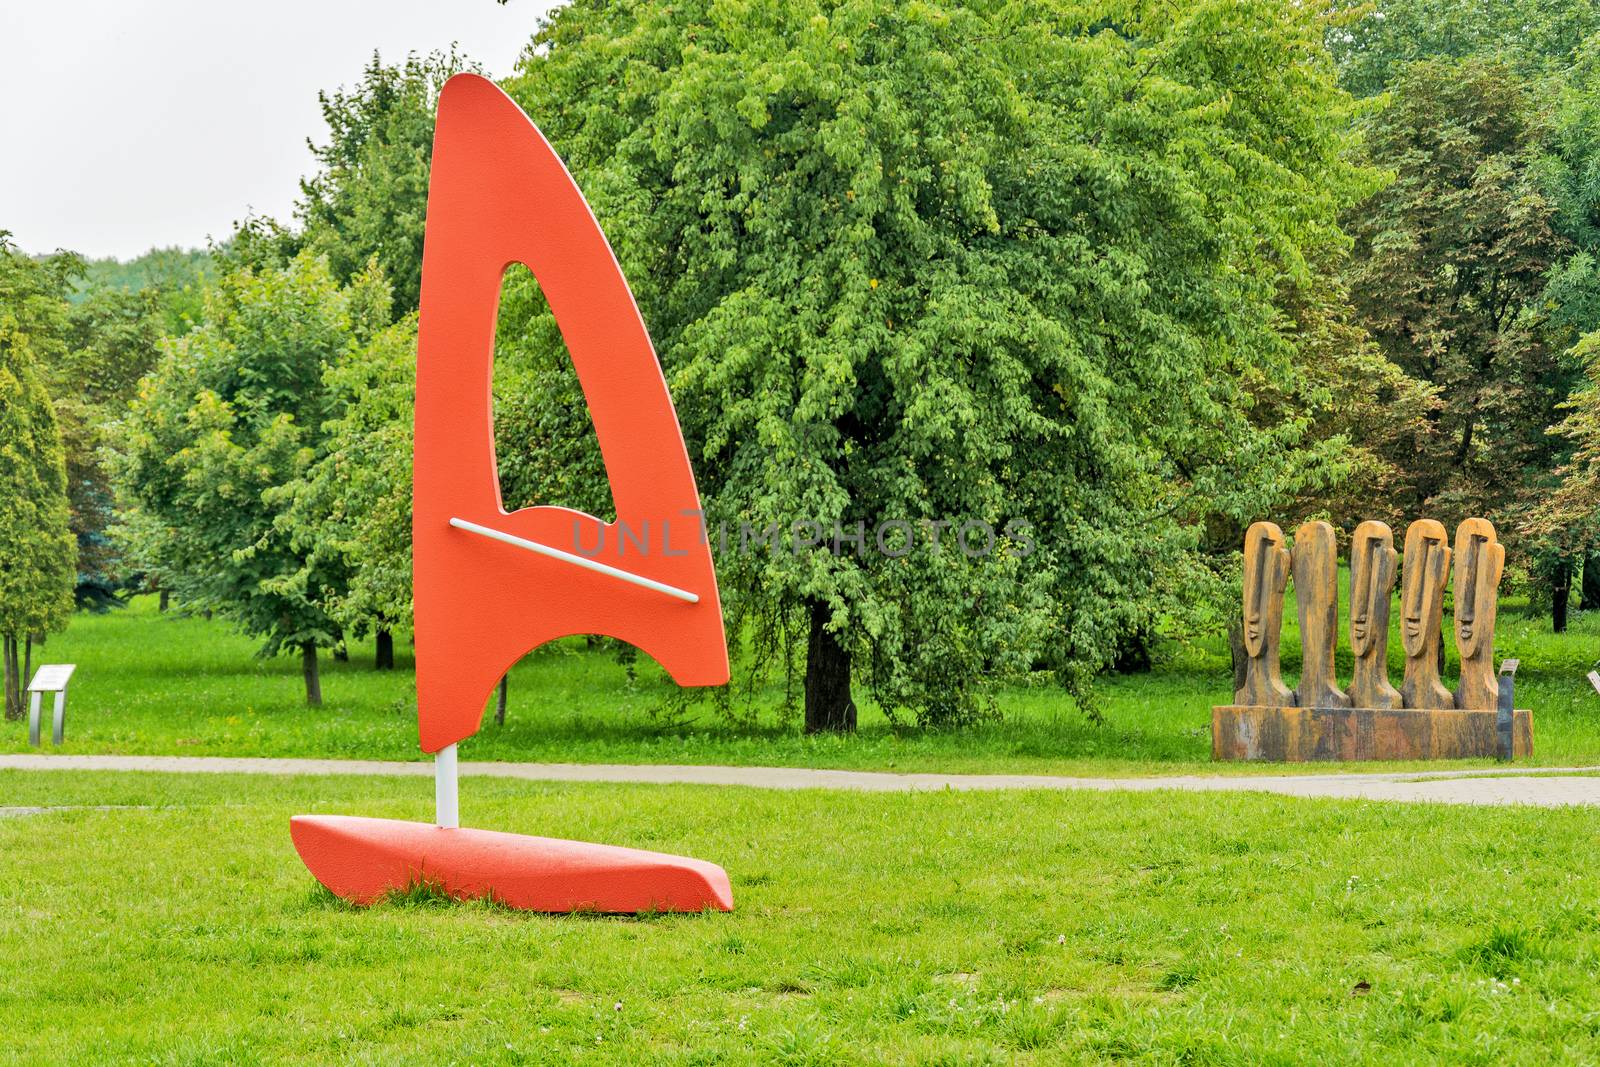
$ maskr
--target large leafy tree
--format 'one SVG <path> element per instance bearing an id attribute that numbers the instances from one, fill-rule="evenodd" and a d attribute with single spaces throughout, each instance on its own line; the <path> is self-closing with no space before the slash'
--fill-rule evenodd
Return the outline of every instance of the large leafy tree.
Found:
<path id="1" fill-rule="evenodd" d="M 308 568 L 290 512 L 294 488 L 324 448 L 324 424 L 338 414 L 338 398 L 327 388 L 327 373 L 387 321 L 389 291 L 376 274 L 360 275 L 348 289 L 339 287 L 323 260 L 303 253 L 282 269 L 241 270 L 223 277 L 207 294 L 202 318 L 193 331 L 171 342 L 154 372 L 145 380 L 123 428 L 117 477 L 131 508 L 130 532 L 139 540 L 137 555 L 155 562 L 180 599 L 196 608 L 214 610 L 263 640 L 263 655 L 298 649 L 303 661 L 308 703 L 321 702 L 316 649 L 335 645 L 341 634 L 329 606 L 343 591 L 349 565 L 335 553 L 324 553 Z"/>
<path id="2" fill-rule="evenodd" d="M 1349 4 L 1356 18 L 1340 20 L 1329 28 L 1328 42 L 1339 62 L 1345 84 L 1360 96 L 1380 92 L 1397 81 L 1413 61 L 1433 59 L 1499 58 L 1513 66 L 1518 76 L 1528 80 L 1567 64 L 1586 37 L 1600 32 L 1600 6 L 1585 0 L 1381 0 L 1375 3 Z"/>
<path id="3" fill-rule="evenodd" d="M 1568 462 L 1557 472 L 1560 477 L 1556 490 L 1539 500 L 1529 513 L 1523 530 L 1541 543 L 1550 554 L 1569 559 L 1590 547 L 1600 526 L 1600 329 L 1575 344 L 1571 355 L 1583 365 L 1585 380 L 1564 406 L 1564 416 L 1556 428 L 1573 449 Z"/>
<path id="4" fill-rule="evenodd" d="M 1553 579 L 1551 592 L 1558 624 L 1561 620 L 1561 596 L 1575 562 L 1582 558 L 1583 608 L 1600 608 L 1600 515 L 1583 505 L 1592 464 L 1580 453 L 1594 444 L 1586 433 L 1595 403 L 1593 358 L 1600 329 L 1600 33 L 1585 43 L 1571 67 L 1544 83 L 1552 100 L 1540 168 L 1543 181 L 1556 208 L 1553 226 L 1570 243 L 1571 253 L 1552 273 L 1541 304 L 1547 311 L 1550 344 L 1572 350 L 1572 361 L 1584 363 L 1589 373 L 1585 384 L 1572 396 L 1564 436 L 1581 450 L 1574 467 L 1550 479 L 1575 483 L 1543 498 L 1528 518 L 1528 529 L 1543 547 L 1540 560 Z"/>
<path id="5" fill-rule="evenodd" d="M 1429 514 L 1451 523 L 1472 513 L 1488 516 L 1513 537 L 1524 509 L 1548 489 L 1550 474 L 1561 463 L 1566 446 L 1547 432 L 1577 378 L 1576 366 L 1551 339 L 1546 293 L 1548 279 L 1573 249 L 1558 228 L 1558 203 L 1546 192 L 1541 118 L 1520 77 L 1503 63 L 1472 59 L 1414 63 L 1395 85 L 1392 105 L 1372 117 L 1365 147 L 1371 162 L 1395 172 L 1396 180 L 1348 214 L 1348 226 L 1356 242 L 1350 285 L 1366 325 L 1391 361 L 1436 389 L 1438 402 L 1419 431 L 1392 443 L 1392 457 L 1407 474 L 1396 495 L 1408 515 Z"/>
<path id="6" fill-rule="evenodd" d="M 417 309 L 420 290 L 421 258 L 436 103 L 439 90 L 451 75 L 472 66 L 455 52 L 409 56 L 399 64 L 385 64 L 375 53 L 356 86 L 318 95 L 328 132 L 325 142 L 310 144 L 319 170 L 301 182 L 302 196 L 295 212 L 301 224 L 300 243 L 326 258 L 337 279 L 345 283 L 364 270 L 374 256 L 392 285 L 393 314 L 397 318 Z"/>
<path id="7" fill-rule="evenodd" d="M 176 326 L 168 321 L 161 291 L 153 287 L 136 290 L 98 286 L 78 295 L 71 308 L 67 351 L 49 369 L 50 386 L 55 397 L 66 447 L 73 531 L 78 547 L 77 602 L 99 608 L 111 602 L 123 579 L 121 564 L 110 530 L 114 522 L 114 492 L 103 452 L 110 442 L 108 432 L 136 394 L 138 381 L 155 366 L 162 331 Z"/>
<path id="8" fill-rule="evenodd" d="M 601 217 L 633 282 L 679 403 L 714 526 L 781 530 L 779 551 L 724 552 L 718 566 L 734 625 L 804 649 L 807 728 L 847 728 L 854 720 L 851 680 L 863 675 L 886 707 L 949 720 L 975 711 L 984 679 L 1045 662 L 1071 685 L 1114 659 L 1123 634 L 1146 619 L 1188 612 L 1204 574 L 1195 553 L 1208 517 L 1258 515 L 1291 492 L 1302 470 L 1333 461 L 1344 441 L 1306 451 L 1309 418 L 1258 419 L 1257 397 L 1303 389 L 1282 292 L 1312 284 L 1308 265 L 1340 246 L 1336 217 L 1368 184 L 1344 160 L 1347 105 L 1322 44 L 1323 10 L 1267 2 L 902 4 L 883 0 L 656 5 L 589 1 L 557 10 L 510 87 L 568 160 Z M 956 540 L 966 522 L 1005 531 L 995 551 L 969 555 Z"/>
<path id="9" fill-rule="evenodd" d="M 309 561 L 333 551 L 352 566 L 349 588 L 331 601 L 334 615 L 351 633 L 377 632 L 380 665 L 392 664 L 392 633 L 410 627 L 410 426 L 414 369 L 414 326 L 404 322 L 418 307 L 428 175 L 438 91 L 451 74 L 474 66 L 455 52 L 410 57 L 395 65 L 374 56 L 356 86 L 319 94 L 327 135 L 311 147 L 319 169 L 303 181 L 293 227 L 265 218 L 248 219 L 233 236 L 223 258 L 232 264 L 267 269 L 280 267 L 304 251 L 324 255 L 337 281 L 347 282 L 375 262 L 391 282 L 391 309 L 402 321 L 348 361 L 331 368 L 327 387 L 350 406 L 329 428 L 329 449 L 292 493 L 292 525 Z M 544 480 L 563 468 L 540 445 L 555 439 L 534 433 L 541 423 L 581 420 L 584 412 L 571 367 L 562 362 L 558 330 L 539 328 L 537 315 L 524 309 L 545 307 L 536 286 L 524 271 L 505 294 L 510 328 L 503 332 L 495 389 L 497 404 L 496 431 L 507 501 L 533 499 Z M 578 406 L 540 407 L 550 392 L 522 388 L 530 376 L 558 381 Z M 579 462 L 574 479 L 590 478 L 599 465 Z M 519 327 L 535 324 L 527 337 Z"/>
<path id="10" fill-rule="evenodd" d="M 339 414 L 324 424 L 324 439 L 318 457 L 302 477 L 275 492 L 289 504 L 278 520 L 302 558 L 301 573 L 307 583 L 328 566 L 348 568 L 348 580 L 331 594 L 326 610 L 348 635 L 376 634 L 376 667 L 387 670 L 394 666 L 393 632 L 410 628 L 412 612 L 412 414 L 415 390 L 416 316 L 407 316 L 324 370 L 324 383 Z"/>
<path id="11" fill-rule="evenodd" d="M 5 716 L 21 717 L 25 648 L 34 636 L 61 629 L 71 611 L 75 552 L 70 528 L 65 455 L 55 410 L 45 386 L 42 362 L 59 357 L 66 347 L 67 292 L 78 265 L 73 257 L 57 256 L 39 262 L 19 252 L 0 230 L 0 651 L 4 662 Z"/>

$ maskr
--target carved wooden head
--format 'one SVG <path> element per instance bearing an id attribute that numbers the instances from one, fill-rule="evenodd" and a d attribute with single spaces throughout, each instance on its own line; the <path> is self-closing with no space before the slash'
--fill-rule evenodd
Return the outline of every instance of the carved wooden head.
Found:
<path id="1" fill-rule="evenodd" d="M 1262 655 L 1269 629 L 1281 618 L 1281 597 L 1286 583 L 1289 554 L 1284 547 L 1284 535 L 1278 526 L 1270 522 L 1256 522 L 1249 527 L 1245 536 L 1244 555 L 1243 625 L 1246 653 L 1253 658 Z"/>
<path id="2" fill-rule="evenodd" d="M 1437 520 L 1422 519 L 1411 523 L 1406 536 L 1402 577 L 1401 622 L 1402 643 L 1407 655 L 1413 657 L 1424 654 L 1431 633 L 1437 630 L 1442 610 L 1443 593 L 1448 580 L 1448 568 L 1451 552 L 1447 545 L 1447 533 Z"/>
<path id="3" fill-rule="evenodd" d="M 1397 555 L 1393 547 L 1393 536 L 1388 524 L 1370 519 L 1360 524 L 1352 536 L 1350 552 L 1351 568 L 1349 621 L 1351 645 L 1354 656 L 1361 657 L 1370 652 L 1382 637 L 1377 628 L 1387 626 L 1387 604 L 1395 575 Z"/>
<path id="4" fill-rule="evenodd" d="M 1456 533 L 1455 622 L 1458 647 L 1463 658 L 1470 658 L 1491 644 L 1497 609 L 1497 593 L 1504 566 L 1504 547 L 1498 543 L 1495 529 L 1488 520 L 1470 517 L 1459 525 Z"/>

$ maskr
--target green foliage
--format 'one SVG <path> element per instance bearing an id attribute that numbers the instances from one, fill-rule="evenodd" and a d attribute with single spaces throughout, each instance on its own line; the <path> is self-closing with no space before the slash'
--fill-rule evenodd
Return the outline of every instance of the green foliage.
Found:
<path id="1" fill-rule="evenodd" d="M 117 475 L 135 518 L 124 530 L 136 554 L 154 562 L 179 599 L 196 609 L 214 609 L 263 641 L 261 653 L 335 644 L 340 628 L 327 612 L 331 598 L 343 590 L 348 567 L 340 557 L 314 554 L 315 565 L 308 568 L 290 508 L 293 486 L 315 462 L 324 443 L 323 424 L 339 414 L 339 400 L 324 383 L 327 372 L 386 321 L 389 293 L 379 277 L 364 274 L 348 289 L 340 289 L 323 261 L 304 253 L 282 270 L 242 270 L 223 276 L 207 294 L 202 318 L 193 331 L 169 342 L 154 373 L 145 380 L 123 428 Z"/>
<path id="2" fill-rule="evenodd" d="M 503 284 L 496 336 L 494 390 L 494 425 L 497 463 L 503 504 L 507 509 L 540 504 L 559 504 L 610 520 L 615 517 L 615 507 L 584 395 L 559 329 L 532 274 L 519 263 L 508 269 Z"/>
<path id="3" fill-rule="evenodd" d="M 323 381 L 338 415 L 323 425 L 325 437 L 319 456 L 302 477 L 274 492 L 289 503 L 279 525 L 290 532 L 291 547 L 304 558 L 299 579 L 309 583 L 325 567 L 350 569 L 344 588 L 331 588 L 326 608 L 346 633 L 360 636 L 374 629 L 410 629 L 412 606 L 412 414 L 415 390 L 416 317 L 412 315 L 376 333 L 367 343 L 326 368 Z"/>
<path id="4" fill-rule="evenodd" d="M 1600 37 L 1589 39 L 1573 66 L 1560 78 L 1546 136 L 1546 153 L 1541 162 L 1543 180 L 1556 209 L 1554 225 L 1573 247 L 1573 253 L 1553 270 L 1544 295 L 1552 345 L 1568 346 L 1567 363 L 1582 367 L 1584 377 L 1564 403 L 1559 440 L 1572 451 L 1569 462 L 1543 479 L 1555 491 L 1542 493 L 1523 521 L 1523 531 L 1538 548 L 1537 576 L 1552 588 L 1568 583 L 1577 560 L 1593 554 L 1600 541 L 1600 325 Z"/>
<path id="5" fill-rule="evenodd" d="M 112 443 L 108 429 L 120 419 L 137 391 L 138 382 L 156 363 L 163 328 L 173 329 L 165 292 L 153 286 L 136 290 L 99 286 L 80 293 L 71 310 L 69 344 L 64 360 L 51 369 L 51 380 L 66 443 L 73 530 L 78 544 L 78 600 L 81 605 L 104 609 L 127 577 L 108 529 L 116 522 L 114 492 L 104 450 Z"/>
<path id="6" fill-rule="evenodd" d="M 1575 344 L 1571 355 L 1582 363 L 1586 379 L 1564 406 L 1564 419 L 1555 427 L 1573 451 L 1568 463 L 1559 470 L 1560 485 L 1536 504 L 1524 525 L 1525 532 L 1538 540 L 1548 554 L 1561 561 L 1570 561 L 1594 546 L 1600 531 L 1600 329 Z"/>
<path id="7" fill-rule="evenodd" d="M 1348 226 L 1356 242 L 1350 285 L 1367 327 L 1393 363 L 1436 388 L 1439 406 L 1420 430 L 1391 443 L 1396 461 L 1409 475 L 1397 495 L 1410 517 L 1427 514 L 1449 523 L 1471 514 L 1485 515 L 1513 537 L 1519 512 L 1546 489 L 1548 474 L 1560 460 L 1561 443 L 1545 433 L 1576 377 L 1572 364 L 1548 341 L 1544 298 L 1548 276 L 1572 250 L 1556 226 L 1558 207 L 1541 184 L 1542 128 L 1533 100 L 1509 66 L 1482 60 L 1458 62 L 1430 61 L 1412 65 L 1396 85 L 1392 104 L 1372 117 L 1365 142 L 1369 160 L 1396 173 L 1396 181 L 1347 214 Z"/>
<path id="8" fill-rule="evenodd" d="M 1330 27 L 1327 43 L 1339 62 L 1345 85 L 1362 97 L 1379 92 L 1397 83 L 1409 63 L 1419 60 L 1491 57 L 1506 61 L 1523 80 L 1565 65 L 1586 38 L 1600 32 L 1600 6 L 1586 0 L 1378 0 L 1348 5 L 1351 16 Z"/>
<path id="9" fill-rule="evenodd" d="M 1255 417 L 1264 423 L 1305 418 L 1310 440 L 1323 443 L 1320 455 L 1296 468 L 1292 499 L 1272 514 L 1285 530 L 1314 516 L 1330 519 L 1337 528 L 1348 530 L 1366 519 L 1384 519 L 1401 528 L 1407 519 L 1405 487 L 1411 474 L 1409 444 L 1429 431 L 1429 420 L 1437 411 L 1436 387 L 1408 375 L 1370 338 L 1340 273 L 1348 262 L 1342 253 L 1319 264 L 1310 282 L 1285 288 L 1279 299 L 1289 323 L 1299 375 L 1291 392 L 1257 388 Z M 1238 550 L 1245 528 L 1238 522 L 1213 527 L 1229 564 L 1224 613 L 1230 621 L 1238 619 Z"/>
<path id="10" fill-rule="evenodd" d="M 138 380 L 154 366 L 161 333 L 182 334 L 199 307 L 199 287 L 212 268 L 209 252 L 158 249 L 125 263 L 109 259 L 86 262 L 64 253 L 47 261 L 66 289 L 67 304 L 54 303 L 48 343 L 39 352 L 39 368 L 54 403 L 65 449 L 72 532 L 78 545 L 76 594 L 79 604 L 99 609 L 112 603 L 126 575 L 108 532 L 114 521 L 114 497 L 103 452 L 110 442 L 107 434 L 135 394 Z"/>
<path id="11" fill-rule="evenodd" d="M 401 65 L 386 66 L 375 53 L 355 89 L 318 94 L 328 133 L 327 142 L 310 146 L 321 170 L 301 183 L 302 198 L 295 212 L 303 225 L 302 246 L 326 257 L 336 278 L 344 284 L 363 270 L 374 256 L 393 287 L 393 315 L 398 318 L 418 307 L 427 190 L 437 94 L 448 77 L 472 66 L 454 51 L 424 56 L 409 55 Z"/>
<path id="12" fill-rule="evenodd" d="M 72 604 L 74 545 L 69 525 L 66 464 L 60 429 L 41 366 L 64 350 L 70 278 L 79 266 L 73 257 L 60 256 L 36 262 L 11 246 L 6 232 L 0 230 L 0 637 L 5 643 L 5 711 L 8 718 L 20 713 L 17 641 L 63 628 Z"/>
<path id="13" fill-rule="evenodd" d="M 1600 32 L 1585 44 L 1573 66 L 1548 83 L 1556 93 L 1547 123 L 1544 157 L 1540 160 L 1541 180 L 1555 207 L 1554 227 L 1572 245 L 1572 255 L 1553 274 L 1545 296 L 1554 333 L 1553 343 L 1566 347 L 1588 332 L 1600 328 Z"/>
<path id="14" fill-rule="evenodd" d="M 851 550 L 721 556 L 718 568 L 734 627 L 753 622 L 777 650 L 817 604 L 884 704 L 947 722 L 979 711 L 983 678 L 1020 674 L 1042 660 L 1072 685 L 1113 660 L 1124 634 L 1155 619 L 1184 619 L 1215 585 L 1194 552 L 1209 517 L 1262 515 L 1341 453 L 1343 440 L 1312 441 L 1304 413 L 1262 426 L 1252 416 L 1258 392 L 1301 388 L 1279 294 L 1342 244 L 1335 217 L 1372 183 L 1344 161 L 1349 109 L 1323 49 L 1321 11 L 1272 3 L 917 4 L 858 2 L 574 4 L 555 12 L 510 88 L 569 162 L 618 249 L 668 372 L 713 522 L 790 530 L 796 520 L 870 531 L 883 520 L 1031 523 L 1037 551 L 968 558 L 950 543 L 895 559 Z"/>
<path id="15" fill-rule="evenodd" d="M 158 295 L 163 328 L 172 333 L 181 333 L 186 329 L 185 318 L 194 318 L 199 312 L 201 291 L 218 273 L 216 257 L 211 250 L 170 247 L 153 249 L 128 261 L 110 259 L 88 260 L 72 299 L 74 303 L 82 303 L 100 294 L 114 293 L 131 294 L 145 293 Z"/>
<path id="16" fill-rule="evenodd" d="M 1545 433 L 1576 384 L 1579 360 L 1567 354 L 1578 338 L 1600 326 L 1600 60 L 1600 8 L 1592 4 L 1523 0 L 1504 3 L 1401 0 L 1365 6 L 1328 36 L 1347 85 L 1360 94 L 1391 90 L 1391 114 L 1377 117 L 1374 156 L 1400 179 L 1377 203 L 1356 209 L 1350 223 L 1372 258 L 1351 279 L 1389 356 L 1436 387 L 1439 406 L 1424 433 L 1402 435 L 1383 450 L 1408 472 L 1410 508 L 1422 500 L 1450 516 L 1476 509 L 1493 515 L 1514 544 L 1513 574 L 1528 569 L 1542 594 L 1566 585 L 1579 557 L 1595 543 L 1596 516 L 1572 509 L 1587 491 L 1581 484 L 1557 493 L 1572 438 Z M 1442 348 L 1477 356 L 1438 359 Z M 1409 139 L 1396 131 L 1408 124 L 1420 135 Z M 1417 314 L 1419 301 L 1442 313 Z"/>

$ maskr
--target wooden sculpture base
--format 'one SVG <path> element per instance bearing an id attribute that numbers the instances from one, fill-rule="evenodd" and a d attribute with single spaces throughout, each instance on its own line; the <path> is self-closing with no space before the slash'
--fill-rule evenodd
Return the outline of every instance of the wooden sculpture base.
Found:
<path id="1" fill-rule="evenodd" d="M 1498 754 L 1495 711 L 1403 709 L 1268 707 L 1231 705 L 1213 707 L 1212 725 L 1213 759 L 1219 761 L 1258 760 L 1288 762 L 1492 758 Z M 1532 718 L 1530 710 L 1515 710 L 1512 725 L 1513 757 L 1520 758 L 1532 755 Z"/>

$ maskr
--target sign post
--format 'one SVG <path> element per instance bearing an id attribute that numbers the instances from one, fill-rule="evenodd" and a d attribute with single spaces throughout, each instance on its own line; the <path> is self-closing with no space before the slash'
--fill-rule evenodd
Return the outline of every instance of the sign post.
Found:
<path id="1" fill-rule="evenodd" d="M 1514 676 L 1520 664 L 1518 659 L 1508 658 L 1502 662 L 1499 670 L 1496 724 L 1497 754 L 1499 760 L 1508 762 L 1514 759 L 1513 725 L 1514 721 Z"/>
<path id="2" fill-rule="evenodd" d="M 29 728 L 29 744 L 38 748 L 41 744 L 41 703 L 43 693 L 54 693 L 52 733 L 52 743 L 59 746 L 63 743 L 67 685 L 75 669 L 75 665 L 69 664 L 41 665 L 26 689 L 30 697 Z"/>

